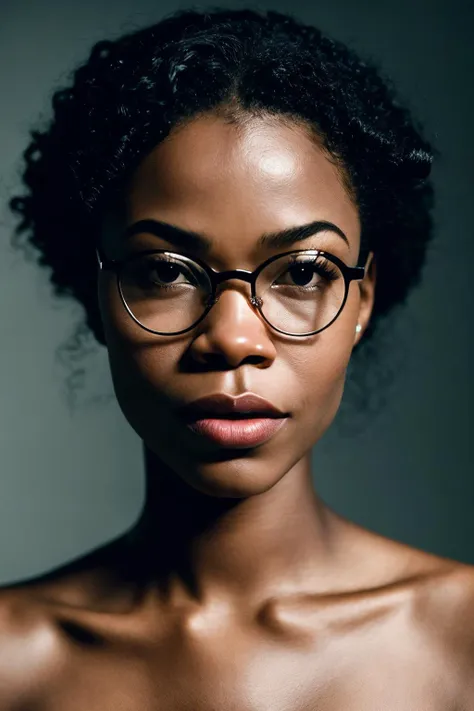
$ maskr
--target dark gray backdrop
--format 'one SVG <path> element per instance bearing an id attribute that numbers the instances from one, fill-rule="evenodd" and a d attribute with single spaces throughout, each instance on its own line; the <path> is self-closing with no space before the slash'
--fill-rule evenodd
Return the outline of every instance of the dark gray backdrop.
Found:
<path id="1" fill-rule="evenodd" d="M 399 0 L 387 2 L 342 0 L 276 1 L 253 6 L 291 11 L 379 60 L 435 140 L 442 155 L 435 167 L 437 246 L 431 253 L 422 287 L 414 294 L 405 316 L 392 327 L 411 344 L 398 363 L 400 374 L 385 410 L 358 435 L 345 438 L 333 427 L 314 450 L 314 478 L 319 492 L 336 510 L 372 529 L 430 551 L 474 563 L 474 491 L 472 429 L 473 280 L 472 173 L 474 161 L 472 119 L 474 97 L 472 33 L 474 6 L 469 0 Z M 143 503 L 144 488 L 141 443 L 125 421 L 114 398 L 93 403 L 92 398 L 106 396 L 112 388 L 104 349 L 92 351 L 82 365 L 86 368 L 81 394 L 74 412 L 67 405 L 65 386 L 66 372 L 55 359 L 55 349 L 66 340 L 82 310 L 71 302 L 58 302 L 51 294 L 47 273 L 8 248 L 13 220 L 4 209 L 0 226 L 0 452 L 0 583 L 8 583 L 45 572 L 117 537 L 134 523 Z M 0 19 L 0 190 L 2 203 L 19 189 L 19 157 L 27 142 L 27 131 L 41 113 L 47 120 L 51 94 L 96 41 L 156 21 L 165 13 L 188 4 L 150 0 L 116 0 L 106 3 L 84 0 L 1 0 Z M 222 1 L 221 6 L 240 7 L 247 3 Z"/>

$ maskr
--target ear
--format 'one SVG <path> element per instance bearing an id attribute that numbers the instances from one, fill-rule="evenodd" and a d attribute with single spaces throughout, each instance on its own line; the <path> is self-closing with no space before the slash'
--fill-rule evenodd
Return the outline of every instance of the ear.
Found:
<path id="1" fill-rule="evenodd" d="M 368 325 L 371 315 L 373 309 L 375 292 L 376 278 L 376 263 L 374 259 L 374 252 L 369 252 L 365 267 L 365 274 L 364 279 L 358 282 L 360 293 L 360 302 L 357 322 L 362 327 L 360 331 L 355 333 L 354 341 L 354 345 L 360 341 Z"/>

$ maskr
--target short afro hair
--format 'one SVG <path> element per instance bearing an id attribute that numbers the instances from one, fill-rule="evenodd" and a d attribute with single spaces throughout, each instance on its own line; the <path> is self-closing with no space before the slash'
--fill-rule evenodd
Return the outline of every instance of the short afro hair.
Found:
<path id="1" fill-rule="evenodd" d="M 99 344 L 105 344 L 97 297 L 95 245 L 100 236 L 104 211 L 114 195 L 118 195 L 141 160 L 180 123 L 205 112 L 222 111 L 232 118 L 273 115 L 307 125 L 340 168 L 346 186 L 359 209 L 361 224 L 361 256 L 373 249 L 377 272 L 375 300 L 371 321 L 355 351 L 366 350 L 382 318 L 403 302 L 420 280 L 432 231 L 433 190 L 429 177 L 434 150 L 407 109 L 398 103 L 394 88 L 370 61 L 362 61 L 352 50 L 292 16 L 273 11 L 213 9 L 204 11 L 178 10 L 155 24 L 94 46 L 87 61 L 74 71 L 71 85 L 53 93 L 53 116 L 45 130 L 33 130 L 24 157 L 26 163 L 22 178 L 28 192 L 10 199 L 10 208 L 21 217 L 13 242 L 18 247 L 20 234 L 28 235 L 24 246 L 33 246 L 40 254 L 38 262 L 51 268 L 51 282 L 57 295 L 70 295 L 85 308 L 85 321 L 77 326 L 73 340 L 79 349 L 81 333 L 92 332 Z"/>

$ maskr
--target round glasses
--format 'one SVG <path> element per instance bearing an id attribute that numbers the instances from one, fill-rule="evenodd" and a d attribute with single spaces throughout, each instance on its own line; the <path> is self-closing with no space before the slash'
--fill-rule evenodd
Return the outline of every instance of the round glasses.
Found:
<path id="1" fill-rule="evenodd" d="M 350 267 L 330 253 L 316 249 L 291 251 L 268 258 L 254 272 L 240 269 L 218 272 L 201 260 L 167 250 L 150 250 L 131 255 L 122 260 L 108 260 L 98 247 L 96 251 L 100 270 L 111 270 L 116 273 L 118 289 L 125 308 L 136 323 L 146 330 L 159 335 L 170 336 L 186 333 L 202 321 L 219 298 L 217 288 L 222 282 L 232 279 L 239 279 L 251 284 L 250 302 L 272 329 L 289 336 L 310 336 L 322 331 L 334 322 L 341 312 L 346 302 L 350 281 L 364 279 L 365 267 Z"/>

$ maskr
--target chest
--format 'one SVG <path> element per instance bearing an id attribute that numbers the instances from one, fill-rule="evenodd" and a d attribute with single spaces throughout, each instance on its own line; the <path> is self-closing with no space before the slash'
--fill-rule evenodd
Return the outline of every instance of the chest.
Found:
<path id="1" fill-rule="evenodd" d="M 242 626 L 232 629 L 208 626 L 191 634 L 178 628 L 155 642 L 146 642 L 132 637 L 108 638 L 78 625 L 70 624 L 63 627 L 61 636 L 52 653 L 30 669 L 35 679 L 34 694 L 25 696 L 25 703 L 17 711 L 143 711 L 380 711 L 438 711 L 455 710 L 447 683 L 434 662 L 432 651 L 416 643 L 416 639 L 397 636 L 390 641 L 387 630 L 339 635 L 318 634 L 278 627 L 262 629 Z M 29 668 L 25 657 L 25 674 Z"/>

